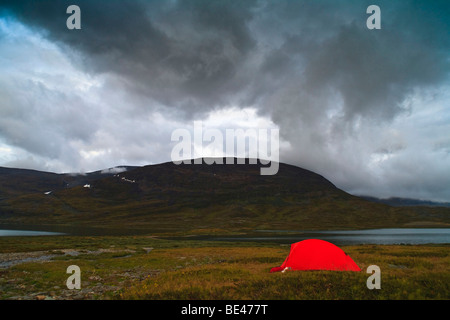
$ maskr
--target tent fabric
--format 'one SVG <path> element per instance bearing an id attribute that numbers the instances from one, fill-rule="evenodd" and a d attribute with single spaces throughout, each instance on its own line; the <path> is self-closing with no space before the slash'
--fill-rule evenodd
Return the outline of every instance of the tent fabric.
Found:
<path id="1" fill-rule="evenodd" d="M 357 264 L 341 249 L 332 243 L 323 240 L 315 239 L 308 239 L 292 244 L 289 255 L 280 267 L 271 268 L 270 272 L 275 272 L 284 271 L 285 269 L 296 270 L 328 270 L 351 271 L 361 271 Z"/>

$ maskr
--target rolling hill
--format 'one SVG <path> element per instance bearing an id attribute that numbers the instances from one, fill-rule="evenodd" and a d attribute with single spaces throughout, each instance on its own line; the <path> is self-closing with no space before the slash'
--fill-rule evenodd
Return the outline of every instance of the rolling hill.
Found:
<path id="1" fill-rule="evenodd" d="M 0 168 L 0 224 L 16 225 L 118 228 L 132 230 L 149 230 L 156 233 L 177 232 L 200 234 L 242 232 L 258 229 L 292 230 L 373 228 L 379 227 L 434 226 L 448 226 L 450 222 L 450 209 L 412 206 L 406 207 L 395 207 L 366 200 L 346 193 L 318 174 L 295 166 L 281 163 L 277 174 L 273 176 L 260 176 L 260 165 L 242 164 L 227 165 L 187 164 L 176 165 L 170 162 L 140 167 L 124 167 L 120 170 L 111 169 L 80 175 L 51 173 L 20 169 Z"/>

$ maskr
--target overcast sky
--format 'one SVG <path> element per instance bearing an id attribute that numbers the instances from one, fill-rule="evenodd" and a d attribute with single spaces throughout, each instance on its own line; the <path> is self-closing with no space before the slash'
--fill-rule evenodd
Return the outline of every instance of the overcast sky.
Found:
<path id="1" fill-rule="evenodd" d="M 417 1 L 258 0 L 152 1 L 34 1 L 0 0 L 0 166 L 28 168 L 58 172 L 86 172 L 122 165 L 143 165 L 171 161 L 171 133 L 178 128 L 192 129 L 194 120 L 202 120 L 206 128 L 279 128 L 281 141 L 280 161 L 306 168 L 322 175 L 347 192 L 382 197 L 395 196 L 446 201 L 450 201 L 450 5 L 449 0 Z M 381 30 L 370 30 L 366 27 L 367 7 L 376 3 L 381 9 Z M 66 8 L 73 3 L 81 8 L 81 30 L 68 30 Z"/>

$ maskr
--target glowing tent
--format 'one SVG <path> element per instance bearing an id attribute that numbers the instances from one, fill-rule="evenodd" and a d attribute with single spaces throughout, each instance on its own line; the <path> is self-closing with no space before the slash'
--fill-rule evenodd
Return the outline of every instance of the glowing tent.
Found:
<path id="1" fill-rule="evenodd" d="M 351 271 L 362 271 L 357 265 L 342 249 L 331 243 L 323 240 L 309 239 L 292 244 L 289 255 L 281 266 L 273 268 L 269 271 L 272 272 L 283 271 L 287 269 L 294 270 L 328 270 Z"/>

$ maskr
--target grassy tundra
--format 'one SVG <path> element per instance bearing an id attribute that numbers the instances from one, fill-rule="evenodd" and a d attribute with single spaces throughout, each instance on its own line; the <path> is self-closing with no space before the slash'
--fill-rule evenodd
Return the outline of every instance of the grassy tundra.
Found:
<path id="1" fill-rule="evenodd" d="M 162 240 L 147 236 L 110 237 L 102 236 L 90 237 L 48 236 L 42 237 L 4 237 L 0 243 L 0 299 L 198 299 L 403 299 L 450 299 L 450 266 L 449 245 L 400 246 L 374 245 L 341 246 L 361 268 L 361 272 L 310 271 L 306 272 L 292 271 L 283 273 L 269 274 L 270 268 L 281 264 L 289 253 L 289 245 L 253 243 Z M 69 265 L 78 265 L 81 270 L 81 290 L 69 290 L 66 286 L 67 275 L 66 270 Z M 366 285 L 368 265 L 379 265 L 381 272 L 381 290 L 369 290 Z"/>

